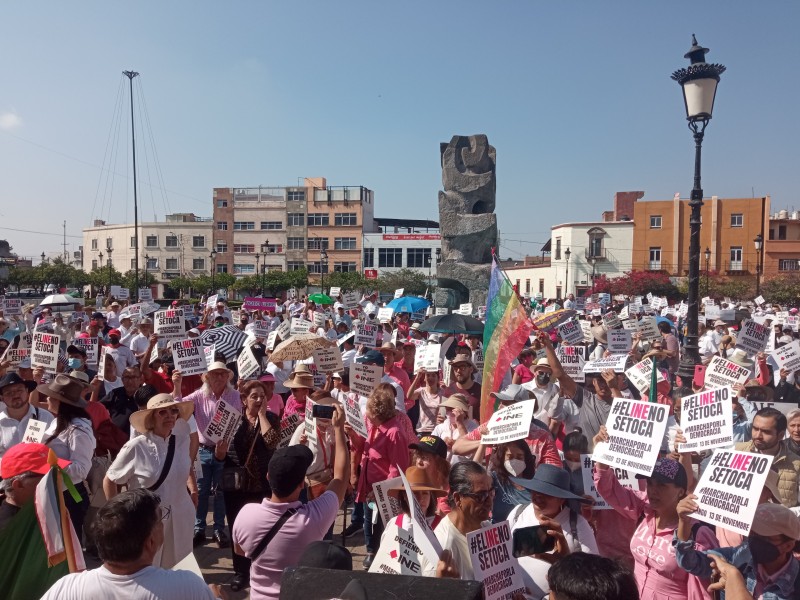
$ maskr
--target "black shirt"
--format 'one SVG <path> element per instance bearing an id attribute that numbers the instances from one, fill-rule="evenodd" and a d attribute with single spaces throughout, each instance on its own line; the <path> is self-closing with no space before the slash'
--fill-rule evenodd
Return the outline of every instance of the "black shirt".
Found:
<path id="1" fill-rule="evenodd" d="M 112 423 L 122 430 L 126 435 L 130 435 L 130 426 L 129 419 L 131 414 L 139 409 L 139 408 L 133 396 L 128 396 L 124 387 L 120 387 L 113 390 L 100 401 L 108 410 L 110 414 Z"/>
<path id="2" fill-rule="evenodd" d="M 6 500 L 0 507 L 0 531 L 2 531 L 20 511 L 20 507 L 11 504 Z"/>

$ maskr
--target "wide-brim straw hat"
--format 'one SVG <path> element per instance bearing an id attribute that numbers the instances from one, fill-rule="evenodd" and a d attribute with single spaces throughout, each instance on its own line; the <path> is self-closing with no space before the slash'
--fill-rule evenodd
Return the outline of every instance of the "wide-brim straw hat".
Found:
<path id="1" fill-rule="evenodd" d="M 81 395 L 89 386 L 78 379 L 62 374 L 57 374 L 52 381 L 46 384 L 41 384 L 37 386 L 36 390 L 43 395 L 56 399 L 67 404 L 81 408 L 87 407 L 87 402 Z"/>
<path id="2" fill-rule="evenodd" d="M 215 361 L 210 364 L 206 374 L 210 373 L 213 371 L 226 371 L 229 376 L 229 380 L 233 378 L 234 374 L 227 366 L 226 364 L 221 361 Z"/>
<path id="3" fill-rule="evenodd" d="M 162 393 L 152 397 L 147 404 L 147 408 L 135 412 L 130 415 L 130 425 L 138 432 L 144 434 L 153 429 L 154 423 L 153 416 L 156 411 L 165 408 L 177 408 L 179 411 L 179 417 L 187 421 L 194 411 L 194 403 L 191 401 L 186 401 L 176 402 L 170 394 Z"/>
<path id="4" fill-rule="evenodd" d="M 285 382 L 284 386 L 288 388 L 301 388 L 314 389 L 314 378 L 311 373 L 297 372 L 293 377 Z"/>
<path id="5" fill-rule="evenodd" d="M 605 327 L 601 325 L 596 325 L 591 328 L 591 332 L 595 340 L 603 344 L 607 344 L 608 342 L 607 331 Z"/>
<path id="6" fill-rule="evenodd" d="M 411 488 L 412 492 L 421 491 L 428 491 L 432 493 L 436 496 L 443 496 L 447 494 L 447 491 L 439 487 L 434 486 L 428 479 L 426 470 L 411 465 L 405 472 L 406 479 L 407 479 Z M 405 489 L 401 481 L 394 486 L 388 489 L 387 493 L 391 496 L 397 497 L 405 494 Z"/>
<path id="7" fill-rule="evenodd" d="M 391 351 L 393 354 L 393 358 L 395 362 L 399 360 L 403 357 L 403 353 L 400 349 L 399 351 L 393 342 L 386 342 L 376 349 L 382 353 L 385 351 Z"/>

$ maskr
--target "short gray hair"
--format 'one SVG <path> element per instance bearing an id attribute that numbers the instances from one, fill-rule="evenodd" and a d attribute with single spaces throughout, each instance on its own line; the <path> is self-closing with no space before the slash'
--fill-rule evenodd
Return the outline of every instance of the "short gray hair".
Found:
<path id="1" fill-rule="evenodd" d="M 12 477 L 0 481 L 0 490 L 7 491 L 11 489 L 14 481 L 26 478 L 27 477 L 39 475 L 29 470 L 21 473 Z"/>
<path id="2" fill-rule="evenodd" d="M 800 417 L 800 409 L 792 409 L 787 415 L 787 423 L 790 422 L 794 419 Z"/>

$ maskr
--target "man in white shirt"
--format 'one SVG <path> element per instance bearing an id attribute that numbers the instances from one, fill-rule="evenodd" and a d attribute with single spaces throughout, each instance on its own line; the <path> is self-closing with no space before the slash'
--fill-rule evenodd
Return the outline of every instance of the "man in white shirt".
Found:
<path id="1" fill-rule="evenodd" d="M 217 316 L 222 316 L 225 320 L 226 324 L 232 324 L 232 316 L 231 312 L 227 308 L 224 300 L 219 300 L 216 304 L 215 309 L 212 313 L 210 320 L 212 323 Z"/>
<path id="2" fill-rule="evenodd" d="M 339 342 L 342 353 L 342 360 L 344 368 L 349 369 L 349 368 L 356 356 L 356 352 L 354 344 L 354 338 L 355 334 L 352 332 L 343 337 Z"/>
<path id="3" fill-rule="evenodd" d="M 110 307 L 112 309 L 106 313 L 106 320 L 110 328 L 118 328 L 120 325 L 120 320 L 119 315 L 121 310 L 121 306 L 119 302 L 113 301 Z"/>
<path id="4" fill-rule="evenodd" d="M 373 319 L 377 312 L 378 292 L 372 292 L 369 296 L 365 296 L 360 303 L 363 309 L 365 315 L 369 316 Z"/>
<path id="5" fill-rule="evenodd" d="M 50 600 L 88 600 L 99 598 L 111 600 L 137 598 L 180 598 L 186 600 L 210 600 L 221 597 L 220 585 L 213 584 L 206 585 L 202 578 L 189 571 L 163 569 L 153 566 L 153 560 L 164 542 L 164 521 L 173 516 L 161 507 L 159 497 L 145 487 L 120 493 L 101 508 L 91 526 L 93 538 L 104 561 L 99 568 L 68 575 L 57 581 L 42 598 Z"/>
<path id="6" fill-rule="evenodd" d="M 106 347 L 106 353 L 114 358 L 117 368 L 117 372 L 121 373 L 129 367 L 138 366 L 138 361 L 130 348 L 121 344 L 121 332 L 117 329 L 112 329 L 108 335 L 109 343 Z"/>
<path id="7" fill-rule="evenodd" d="M 27 427 L 31 419 L 43 422 L 42 431 L 54 420 L 54 416 L 46 410 L 39 408 L 35 408 L 29 404 L 29 394 L 36 387 L 36 383 L 32 381 L 25 381 L 17 373 L 8 373 L 0 381 L 0 398 L 6 407 L 0 412 L 0 461 L 7 450 L 21 442 Z"/>
<path id="8" fill-rule="evenodd" d="M 149 348 L 149 339 L 153 332 L 153 324 L 152 319 L 145 317 L 140 322 L 138 328 L 139 332 L 130 339 L 128 346 L 136 357 L 140 358 L 144 352 Z"/>

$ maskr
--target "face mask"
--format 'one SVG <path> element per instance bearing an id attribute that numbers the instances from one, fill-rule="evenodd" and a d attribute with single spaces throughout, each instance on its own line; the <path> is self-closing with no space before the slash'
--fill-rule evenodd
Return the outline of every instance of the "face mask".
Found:
<path id="1" fill-rule="evenodd" d="M 81 368 L 82 364 L 82 360 L 78 358 L 69 358 L 68 361 L 68 366 L 71 370 L 75 370 Z"/>
<path id="2" fill-rule="evenodd" d="M 113 345 L 119 344 L 120 340 L 120 338 L 116 336 L 110 336 L 109 338 L 109 342 Z"/>
<path id="3" fill-rule="evenodd" d="M 766 564 L 775 561 L 780 555 L 779 549 L 769 542 L 761 538 L 752 536 L 748 538 L 749 548 L 754 561 L 760 564 Z"/>
<path id="4" fill-rule="evenodd" d="M 580 469 L 581 467 L 581 462 L 579 461 L 573 461 L 565 460 L 565 463 L 570 471 L 575 471 Z"/>
<path id="5" fill-rule="evenodd" d="M 546 385 L 550 382 L 551 374 L 547 372 L 540 371 L 536 376 L 536 380 L 538 384 L 542 385 Z"/>
<path id="6" fill-rule="evenodd" d="M 504 462 L 504 466 L 507 471 L 513 476 L 518 477 L 522 475 L 526 468 L 526 464 L 523 460 L 517 459 L 509 459 Z"/>

